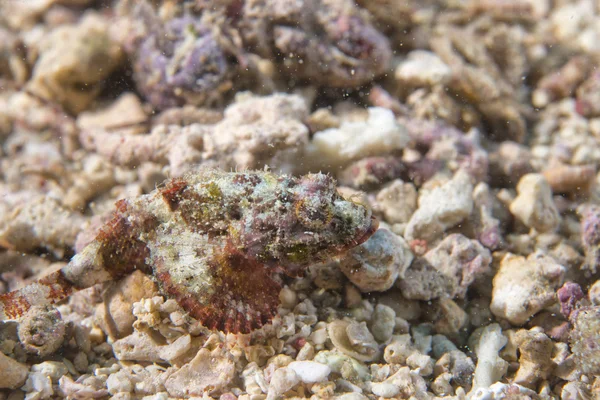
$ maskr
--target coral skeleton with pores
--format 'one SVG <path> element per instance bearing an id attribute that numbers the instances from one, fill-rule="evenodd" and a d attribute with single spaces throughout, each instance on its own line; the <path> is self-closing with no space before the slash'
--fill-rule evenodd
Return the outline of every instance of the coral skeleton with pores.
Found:
<path id="1" fill-rule="evenodd" d="M 312 174 L 301 177 L 279 176 L 269 172 L 223 172 L 215 170 L 205 170 L 178 178 L 174 178 L 150 194 L 118 201 L 110 220 L 102 227 L 96 237 L 62 269 L 20 289 L 0 296 L 0 319 L 20 318 L 31 306 L 54 303 L 67 297 L 75 291 L 122 277 L 138 269 L 153 275 L 164 295 L 175 299 L 191 315 L 208 328 L 237 333 L 247 333 L 268 323 L 277 311 L 280 284 L 273 277 L 275 273 L 282 272 L 289 276 L 300 276 L 309 264 L 327 259 L 367 240 L 377 228 L 378 223 L 367 207 L 345 199 L 336 192 L 334 179 L 322 174 Z"/>

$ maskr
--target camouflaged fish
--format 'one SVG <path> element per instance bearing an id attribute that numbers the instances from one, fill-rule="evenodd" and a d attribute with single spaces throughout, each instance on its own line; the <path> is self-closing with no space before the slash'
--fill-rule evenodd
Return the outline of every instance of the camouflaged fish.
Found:
<path id="1" fill-rule="evenodd" d="M 214 170 L 206 170 L 171 180 L 150 194 L 118 201 L 111 218 L 92 241 L 63 268 L 19 290 L 0 296 L 0 319 L 15 319 L 22 315 L 32 306 L 58 302 L 74 292 L 99 283 L 121 278 L 137 269 L 153 275 L 164 295 L 175 299 L 193 317 L 209 328 L 236 333 L 247 333 L 268 323 L 276 313 L 280 287 L 273 275 L 280 272 L 290 276 L 301 276 L 308 265 L 327 259 L 366 241 L 376 231 L 378 223 L 367 207 L 345 199 L 337 193 L 334 180 L 325 174 L 310 174 L 302 177 L 280 176 L 264 171 L 227 173 Z"/>

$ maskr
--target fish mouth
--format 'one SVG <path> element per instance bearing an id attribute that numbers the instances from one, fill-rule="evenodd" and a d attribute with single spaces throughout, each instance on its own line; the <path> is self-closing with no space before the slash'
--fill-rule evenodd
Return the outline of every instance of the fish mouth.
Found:
<path id="1" fill-rule="evenodd" d="M 378 230 L 379 226 L 379 222 L 377 218 L 375 216 L 371 215 L 370 219 L 371 219 L 370 223 L 366 230 L 355 240 L 357 246 L 365 242 Z"/>
<path id="2" fill-rule="evenodd" d="M 379 226 L 379 222 L 377 218 L 371 215 L 369 224 L 363 232 L 358 235 L 348 243 L 338 246 L 336 250 L 333 254 L 337 256 L 343 255 L 345 253 L 349 250 L 365 242 L 378 230 Z"/>

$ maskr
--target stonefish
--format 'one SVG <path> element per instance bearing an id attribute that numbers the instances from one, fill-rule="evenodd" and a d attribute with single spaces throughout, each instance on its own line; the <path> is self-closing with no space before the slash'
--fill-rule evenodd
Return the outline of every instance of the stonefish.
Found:
<path id="1" fill-rule="evenodd" d="M 274 275 L 281 272 L 289 276 L 301 276 L 308 265 L 330 258 L 364 242 L 374 233 L 378 224 L 367 207 L 342 197 L 337 191 L 333 178 L 323 174 L 310 174 L 302 177 L 280 176 L 264 171 L 226 173 L 215 170 L 205 170 L 170 180 L 150 194 L 118 201 L 110 219 L 99 231 L 95 238 L 62 269 L 20 289 L 0 296 L 0 319 L 16 319 L 33 306 L 54 303 L 77 291 L 99 283 L 121 278 L 137 269 L 152 275 L 164 295 L 174 299 L 192 316 L 208 328 L 235 333 L 247 333 L 268 323 L 277 312 L 280 285 Z"/>

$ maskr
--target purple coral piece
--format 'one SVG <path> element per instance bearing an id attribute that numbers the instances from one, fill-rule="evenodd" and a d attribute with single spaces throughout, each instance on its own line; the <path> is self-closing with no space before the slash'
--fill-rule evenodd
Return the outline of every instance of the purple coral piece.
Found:
<path id="1" fill-rule="evenodd" d="M 591 206 L 583 212 L 583 216 L 581 226 L 582 236 L 582 240 L 585 247 L 591 247 L 596 246 L 600 244 L 600 207 L 595 206 Z"/>
<path id="2" fill-rule="evenodd" d="M 478 240 L 487 248 L 492 250 L 496 250 L 502 246 L 502 235 L 499 228 L 498 223 L 494 225 L 489 227 L 481 232 L 478 236 Z"/>
<path id="3" fill-rule="evenodd" d="M 575 107 L 576 112 L 581 115 L 588 118 L 596 117 L 600 115 L 600 106 L 599 102 L 600 98 L 600 73 L 594 73 L 580 86 L 577 92 Z"/>
<path id="4" fill-rule="evenodd" d="M 581 288 L 578 284 L 571 282 L 566 282 L 557 292 L 558 300 L 561 306 L 561 312 L 565 318 L 569 319 L 572 313 L 575 309 L 578 301 L 585 297 Z"/>
<path id="5" fill-rule="evenodd" d="M 581 224 L 581 235 L 583 247 L 586 255 L 586 263 L 591 271 L 595 273 L 600 263 L 600 207 L 594 205 L 590 205 L 585 207 L 581 213 L 582 217 Z"/>
<path id="6" fill-rule="evenodd" d="M 407 173 L 407 179 L 414 183 L 418 186 L 420 186 L 431 178 L 437 173 L 444 168 L 445 162 L 438 160 L 428 158 L 424 157 L 416 161 L 408 163 L 406 166 L 408 170 Z"/>
<path id="7" fill-rule="evenodd" d="M 348 87 L 359 86 L 368 82 L 387 71 L 392 59 L 392 51 L 388 39 L 376 29 L 360 14 L 356 14 L 349 8 L 345 10 L 330 2 L 332 5 L 323 5 L 323 11 L 307 12 L 307 20 L 299 21 L 292 26 L 289 22 L 275 21 L 274 31 L 274 45 L 279 55 L 294 54 L 294 57 L 287 57 L 284 62 L 287 70 L 294 73 L 296 77 L 300 76 L 330 87 Z M 307 8 L 318 8 L 321 2 L 304 2 Z"/>
<path id="8" fill-rule="evenodd" d="M 226 57 L 210 30 L 193 17 L 187 15 L 179 18 L 172 19 L 142 42 L 138 50 L 135 62 L 135 78 L 140 90 L 154 106 L 160 109 L 182 105 L 188 103 L 196 103 L 200 102 L 219 86 L 224 81 L 228 68 Z"/>

